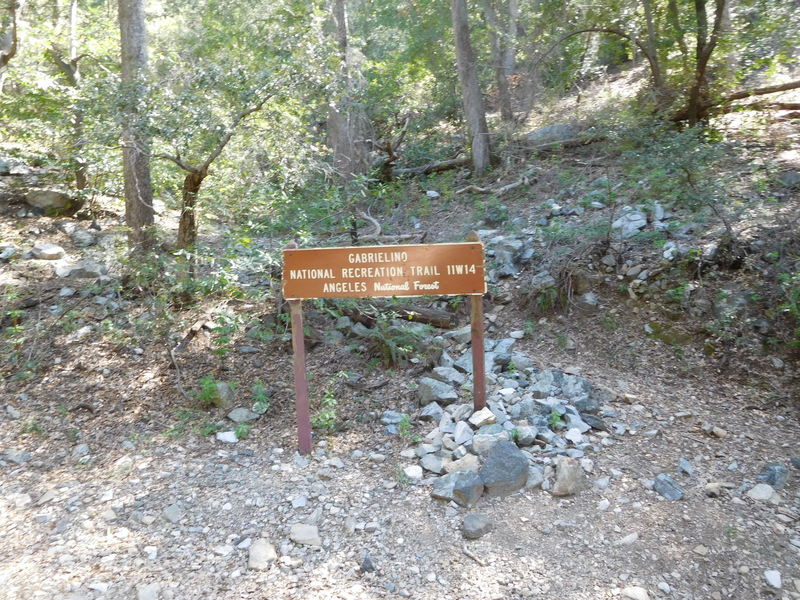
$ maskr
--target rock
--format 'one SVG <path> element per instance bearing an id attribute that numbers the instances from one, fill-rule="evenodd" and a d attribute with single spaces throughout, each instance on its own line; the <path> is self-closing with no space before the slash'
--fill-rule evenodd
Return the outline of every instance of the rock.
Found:
<path id="1" fill-rule="evenodd" d="M 782 589 L 782 577 L 780 572 L 776 570 L 766 570 L 763 574 L 766 581 L 768 585 L 775 589 Z"/>
<path id="2" fill-rule="evenodd" d="M 759 483 L 749 490 L 746 495 L 752 499 L 758 501 L 767 501 L 771 499 L 775 493 L 774 489 L 771 485 L 764 483 Z"/>
<path id="3" fill-rule="evenodd" d="M 33 248 L 31 252 L 35 258 L 43 260 L 57 260 L 62 258 L 65 256 L 65 252 L 63 248 L 55 244 L 47 242 L 38 242 Z"/>
<path id="4" fill-rule="evenodd" d="M 396 411 L 388 410 L 382 413 L 380 418 L 381 424 L 387 425 L 398 424 L 408 417 L 408 415 Z"/>
<path id="5" fill-rule="evenodd" d="M 215 383 L 216 395 L 210 400 L 216 407 L 225 409 L 230 408 L 235 400 L 235 394 L 233 389 L 228 382 L 220 381 Z"/>
<path id="6" fill-rule="evenodd" d="M 72 450 L 71 456 L 73 460 L 79 460 L 84 457 L 88 455 L 90 451 L 88 444 L 79 444 Z"/>
<path id="7" fill-rule="evenodd" d="M 107 274 L 109 270 L 107 266 L 90 259 L 85 259 L 75 264 L 69 265 L 56 265 L 55 272 L 58 277 L 81 278 L 98 278 Z"/>
<path id="8" fill-rule="evenodd" d="M 800 187 L 800 171 L 792 170 L 781 172 L 778 178 L 781 183 L 785 186 L 789 188 L 796 188 Z"/>
<path id="9" fill-rule="evenodd" d="M 31 460 L 32 456 L 30 452 L 11 449 L 5 452 L 2 456 L 2 458 L 18 465 L 21 465 Z"/>
<path id="10" fill-rule="evenodd" d="M 477 539 L 489 532 L 492 528 L 492 522 L 485 515 L 477 513 L 471 513 L 466 515 L 462 523 L 462 531 L 464 538 L 472 540 Z"/>
<path id="11" fill-rule="evenodd" d="M 241 407 L 237 407 L 228 413 L 227 417 L 232 421 L 236 423 L 244 423 L 256 420 L 258 419 L 260 415 L 246 408 Z"/>
<path id="12" fill-rule="evenodd" d="M 469 423 L 478 428 L 495 423 L 497 419 L 495 415 L 488 407 L 485 407 L 480 410 L 473 413 L 469 419 Z"/>
<path id="13" fill-rule="evenodd" d="M 416 483 L 420 481 L 423 477 L 423 471 L 421 466 L 415 465 L 404 467 L 403 472 L 404 474 L 411 483 Z"/>
<path id="14" fill-rule="evenodd" d="M 580 132 L 580 127 L 573 123 L 557 123 L 539 128 L 527 134 L 526 138 L 527 142 L 535 145 L 539 145 L 569 140 L 575 138 Z"/>
<path id="15" fill-rule="evenodd" d="M 639 538 L 638 532 L 634 532 L 614 542 L 614 546 L 625 546 L 634 544 Z"/>
<path id="16" fill-rule="evenodd" d="M 454 441 L 457 445 L 463 445 L 471 443 L 473 439 L 473 430 L 466 421 L 459 421 L 455 426 L 453 435 Z"/>
<path id="17" fill-rule="evenodd" d="M 312 546 L 321 546 L 322 542 L 316 526 L 303 523 L 296 523 L 291 526 L 289 536 L 292 541 L 298 544 Z"/>
<path id="18" fill-rule="evenodd" d="M 70 216 L 79 210 L 82 204 L 79 200 L 73 199 L 68 193 L 53 189 L 34 189 L 27 192 L 25 199 L 27 204 L 44 211 L 45 215 L 53 217 L 58 216 Z"/>
<path id="19" fill-rule="evenodd" d="M 229 444 L 234 444 L 239 441 L 236 435 L 235 431 L 222 431 L 220 432 L 216 432 L 215 436 L 218 441 Z"/>
<path id="20" fill-rule="evenodd" d="M 680 458 L 678 465 L 680 471 L 691 477 L 694 475 L 694 469 L 692 465 L 689 461 L 684 458 Z"/>
<path id="21" fill-rule="evenodd" d="M 248 568 L 254 570 L 262 570 L 267 569 L 272 562 L 276 561 L 278 557 L 275 547 L 265 539 L 261 538 L 253 542 L 249 549 L 248 562 Z"/>
<path id="22" fill-rule="evenodd" d="M 670 500 L 679 500 L 683 497 L 685 493 L 682 487 L 668 475 L 663 473 L 655 477 L 653 485 L 653 489 L 662 496 Z"/>
<path id="23" fill-rule="evenodd" d="M 445 471 L 444 462 L 443 458 L 434 454 L 427 454 L 422 458 L 421 462 L 421 466 L 426 470 L 437 474 L 441 474 Z"/>
<path id="24" fill-rule="evenodd" d="M 767 484 L 775 488 L 780 489 L 787 483 L 789 471 L 785 465 L 780 463 L 770 463 L 765 466 L 756 478 L 760 482 Z"/>
<path id="25" fill-rule="evenodd" d="M 473 366 L 472 349 L 470 348 L 454 363 L 454 367 L 466 373 L 472 374 L 473 370 Z M 485 373 L 491 373 L 494 367 L 495 353 L 486 350 L 484 357 Z"/>
<path id="26" fill-rule="evenodd" d="M 649 592 L 645 588 L 637 586 L 630 586 L 622 589 L 621 593 L 622 597 L 631 600 L 650 600 Z"/>
<path id="27" fill-rule="evenodd" d="M 450 331 L 443 334 L 442 338 L 452 340 L 459 344 L 465 344 L 471 340 L 471 325 L 467 325 L 459 329 Z"/>
<path id="28" fill-rule="evenodd" d="M 721 483 L 717 482 L 708 482 L 704 487 L 704 493 L 709 497 L 713 498 L 721 496 L 723 487 Z"/>
<path id="29" fill-rule="evenodd" d="M 478 430 L 473 436 L 471 448 L 473 452 L 479 455 L 484 455 L 488 453 L 494 445 L 501 441 L 510 440 L 511 434 L 499 424 L 492 425 L 487 425 Z"/>
<path id="30" fill-rule="evenodd" d="M 528 476 L 526 484 L 526 489 L 533 489 L 541 487 L 544 482 L 544 470 L 541 466 L 537 465 L 529 465 L 528 472 Z"/>
<path id="31" fill-rule="evenodd" d="M 490 451 L 479 474 L 484 486 L 487 496 L 492 497 L 509 495 L 524 487 L 528 476 L 528 462 L 527 457 L 512 441 L 499 441 Z"/>
<path id="32" fill-rule="evenodd" d="M 88 247 L 96 243 L 95 236 L 90 232 L 80 228 L 76 228 L 70 235 L 70 238 L 75 245 L 76 246 L 81 248 Z"/>
<path id="33" fill-rule="evenodd" d="M 582 443 L 585 439 L 578 428 L 571 428 L 564 434 L 564 438 L 576 445 Z"/>
<path id="34" fill-rule="evenodd" d="M 468 507 L 473 505 L 478 501 L 484 490 L 483 482 L 477 473 L 459 471 L 442 476 L 435 481 L 430 495 L 435 498 L 447 501 L 453 501 L 462 506 Z"/>
<path id="35" fill-rule="evenodd" d="M 445 383 L 458 386 L 464 384 L 466 380 L 465 376 L 459 371 L 452 367 L 438 366 L 433 369 L 431 373 L 432 377 Z"/>
<path id="36" fill-rule="evenodd" d="M 419 380 L 418 394 L 419 398 L 419 404 L 423 406 L 433 402 L 437 402 L 441 404 L 450 404 L 458 399 L 457 391 L 450 385 L 438 380 L 428 377 L 424 377 Z"/>
<path id="37" fill-rule="evenodd" d="M 152 583 L 148 584 L 139 584 L 136 589 L 137 593 L 137 600 L 157 600 L 160 598 L 161 586 L 157 583 Z"/>
<path id="38" fill-rule="evenodd" d="M 628 238 L 636 234 L 647 225 L 647 215 L 641 211 L 629 210 L 612 223 L 612 229 L 620 229 L 620 233 L 623 239 Z"/>
<path id="39" fill-rule="evenodd" d="M 377 570 L 369 554 L 365 554 L 365 555 L 359 569 L 360 573 L 364 573 L 373 572 Z"/>
<path id="40" fill-rule="evenodd" d="M 4 246 L 0 251 L 0 262 L 8 262 L 13 258 L 18 255 L 19 251 L 18 247 L 12 246 Z"/>
<path id="41" fill-rule="evenodd" d="M 512 437 L 519 446 L 524 447 L 531 446 L 534 442 L 538 433 L 538 428 L 530 426 L 521 425 L 512 430 Z"/>
<path id="42" fill-rule="evenodd" d="M 175 524 L 179 523 L 183 516 L 183 511 L 181 507 L 177 504 L 173 504 L 166 507 L 162 512 L 165 519 L 171 523 Z"/>
<path id="43" fill-rule="evenodd" d="M 424 407 L 420 412 L 419 417 L 420 420 L 436 421 L 437 423 L 441 419 L 444 414 L 442 407 L 436 402 L 431 402 Z"/>
<path id="44" fill-rule="evenodd" d="M 480 462 L 477 456 L 470 453 L 457 460 L 444 464 L 444 469 L 446 473 L 451 473 L 459 471 L 478 472 L 480 469 Z"/>
<path id="45" fill-rule="evenodd" d="M 567 496 L 577 494 L 587 486 L 588 482 L 581 466 L 579 460 L 561 456 L 558 460 L 556 466 L 556 478 L 551 493 L 555 496 Z"/>

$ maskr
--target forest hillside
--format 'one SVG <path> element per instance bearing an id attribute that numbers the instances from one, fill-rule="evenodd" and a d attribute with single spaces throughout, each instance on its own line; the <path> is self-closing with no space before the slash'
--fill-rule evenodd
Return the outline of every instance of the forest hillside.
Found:
<path id="1" fill-rule="evenodd" d="M 566 0 L 493 0 L 162 1 L 10 0 L 0 13 L 0 599 L 409 598 L 587 600 L 800 598 L 800 4 L 795 0 Z M 486 294 L 289 299 L 284 297 L 284 249 L 352 248 L 352 262 L 393 262 L 394 246 L 481 243 Z M 310 391 L 311 451 L 299 453 L 297 399 L 304 382 Z M 295 371 L 298 347 L 305 348 L 305 370 Z"/>

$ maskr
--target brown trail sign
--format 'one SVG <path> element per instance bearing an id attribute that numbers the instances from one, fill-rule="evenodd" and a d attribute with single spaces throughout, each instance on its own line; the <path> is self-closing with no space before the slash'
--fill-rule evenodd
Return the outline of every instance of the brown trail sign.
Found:
<path id="1" fill-rule="evenodd" d="M 289 301 L 291 317 L 299 449 L 303 455 L 311 451 L 311 431 L 303 333 L 302 300 L 319 298 L 471 295 L 472 350 L 473 355 L 474 406 L 476 410 L 485 407 L 485 379 L 482 297 L 486 292 L 483 244 L 476 242 L 465 243 L 302 249 L 290 248 L 284 249 L 283 296 Z"/>

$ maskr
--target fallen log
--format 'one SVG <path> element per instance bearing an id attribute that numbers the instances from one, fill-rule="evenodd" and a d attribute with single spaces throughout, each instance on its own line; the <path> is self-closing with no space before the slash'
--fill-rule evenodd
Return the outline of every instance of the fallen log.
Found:
<path id="1" fill-rule="evenodd" d="M 461 158 L 459 159 L 454 159 L 433 163 L 419 167 L 395 169 L 392 175 L 418 175 L 435 173 L 464 166 L 467 166 L 471 164 L 471 160 L 466 158 Z"/>
<path id="2" fill-rule="evenodd" d="M 446 311 L 414 305 L 393 305 L 388 302 L 379 300 L 370 301 L 370 305 L 376 312 L 370 312 L 356 308 L 346 310 L 344 314 L 353 320 L 369 327 L 373 326 L 377 320 L 378 314 L 390 314 L 400 319 L 426 324 L 445 329 L 452 329 L 456 324 L 456 316 Z"/>
<path id="3" fill-rule="evenodd" d="M 467 193 L 493 194 L 498 196 L 523 185 L 528 185 L 532 182 L 535 182 L 535 178 L 531 179 L 536 171 L 532 169 L 522 175 L 519 180 L 498 188 L 485 188 L 474 185 L 470 185 L 455 191 L 455 195 Z"/>

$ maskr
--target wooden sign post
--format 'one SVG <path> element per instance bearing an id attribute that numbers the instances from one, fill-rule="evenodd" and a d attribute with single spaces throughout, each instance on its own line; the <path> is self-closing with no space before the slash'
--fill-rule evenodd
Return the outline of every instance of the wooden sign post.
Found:
<path id="1" fill-rule="evenodd" d="M 302 455 L 311 451 L 311 430 L 303 328 L 302 300 L 321 298 L 471 295 L 471 324 L 473 375 L 473 399 L 475 411 L 485 407 L 485 375 L 482 297 L 486 292 L 484 256 L 483 245 L 477 241 L 464 243 L 305 249 L 288 248 L 283 251 L 283 297 L 289 301 L 294 355 L 294 372 L 299 450 Z"/>

